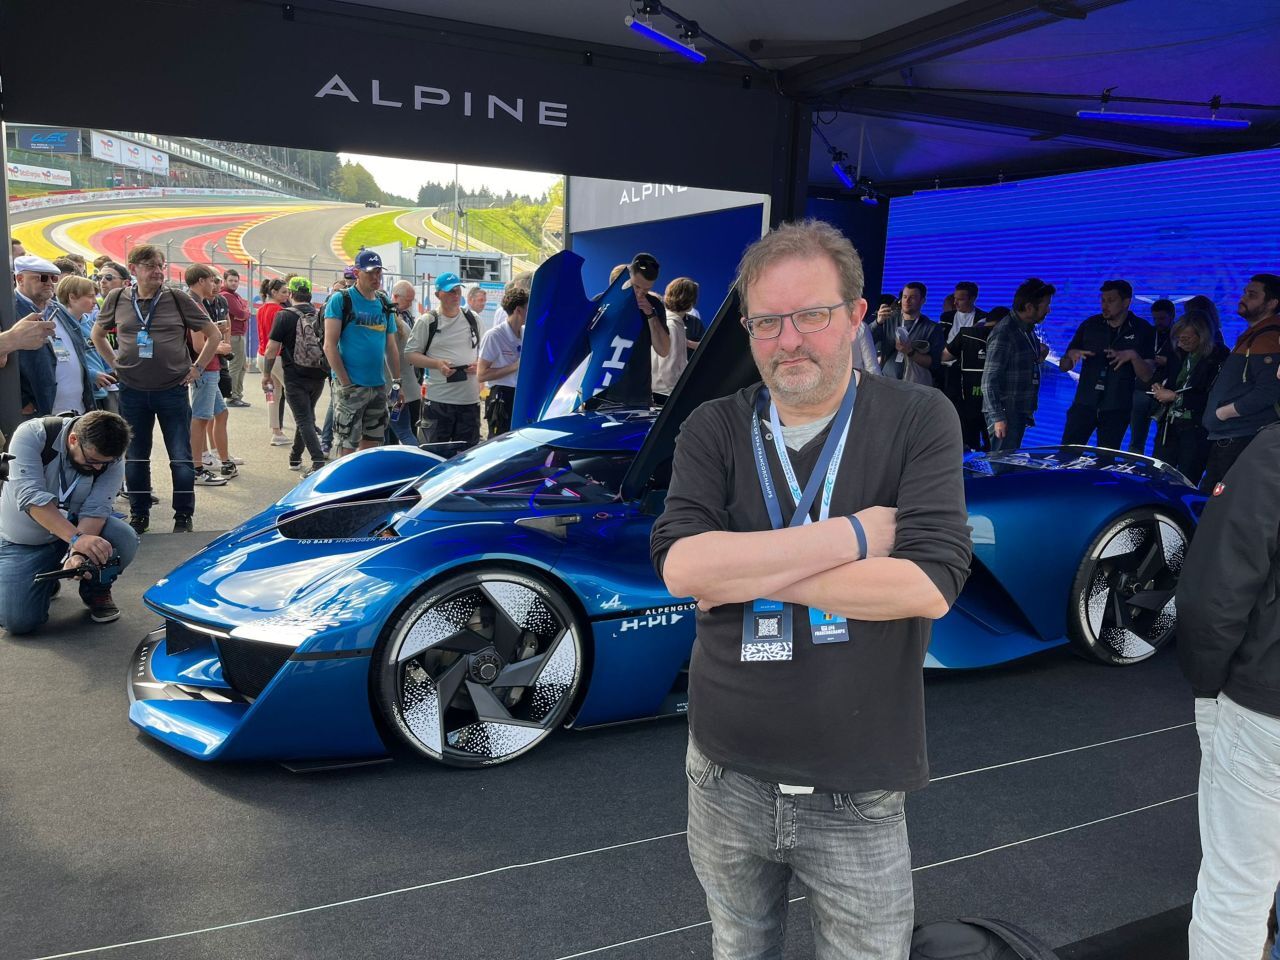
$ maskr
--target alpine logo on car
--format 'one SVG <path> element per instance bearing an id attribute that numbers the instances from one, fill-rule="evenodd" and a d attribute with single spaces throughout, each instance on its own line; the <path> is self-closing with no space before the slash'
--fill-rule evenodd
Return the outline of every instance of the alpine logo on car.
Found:
<path id="1" fill-rule="evenodd" d="M 623 608 L 623 604 L 621 601 L 619 594 L 614 594 L 610 599 L 601 604 L 601 610 L 619 610 Z"/>

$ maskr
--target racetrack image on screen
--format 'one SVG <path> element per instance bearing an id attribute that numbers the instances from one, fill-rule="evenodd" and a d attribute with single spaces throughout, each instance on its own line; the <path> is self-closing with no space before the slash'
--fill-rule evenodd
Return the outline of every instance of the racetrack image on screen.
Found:
<path id="1" fill-rule="evenodd" d="M 1219 306 L 1226 343 L 1231 346 L 1244 324 L 1235 312 L 1241 291 L 1253 273 L 1280 271 L 1280 150 L 1156 163 L 969 189 L 930 191 L 891 201 L 883 291 L 898 294 L 907 281 L 922 281 L 929 289 L 923 312 L 936 321 L 944 297 L 963 279 L 980 284 L 979 307 L 1009 306 L 1018 283 L 1034 275 L 1056 286 L 1057 292 L 1043 330 L 1052 350 L 1045 367 L 1036 426 L 1028 431 L 1023 445 L 1058 442 L 1076 378 L 1059 373 L 1056 362 L 1081 320 L 1099 312 L 1099 288 L 1104 279 L 1127 279 L 1134 288 L 1133 312 L 1150 320 L 1150 303 L 1164 297 L 1178 304 L 1197 294 L 1207 294 Z"/>

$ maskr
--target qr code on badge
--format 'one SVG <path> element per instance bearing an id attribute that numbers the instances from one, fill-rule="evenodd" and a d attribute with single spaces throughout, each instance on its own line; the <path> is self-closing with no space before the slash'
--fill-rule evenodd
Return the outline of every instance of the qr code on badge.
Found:
<path id="1" fill-rule="evenodd" d="M 744 662 L 773 662 L 790 661 L 792 657 L 792 643 L 783 641 L 743 644 L 741 659 Z"/>
<path id="2" fill-rule="evenodd" d="M 780 616 L 756 616 L 755 621 L 755 632 L 757 640 L 775 639 L 781 637 L 782 620 Z"/>

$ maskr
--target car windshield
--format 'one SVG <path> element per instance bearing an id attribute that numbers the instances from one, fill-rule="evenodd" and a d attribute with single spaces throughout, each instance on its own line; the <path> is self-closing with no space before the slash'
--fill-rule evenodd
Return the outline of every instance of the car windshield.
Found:
<path id="1" fill-rule="evenodd" d="M 539 445 L 506 458 L 468 479 L 458 488 L 442 496 L 432 504 L 432 509 L 450 511 L 507 510 L 531 507 L 606 503 L 616 500 L 624 475 L 634 456 L 631 452 L 594 452 L 562 449 L 548 445 Z"/>

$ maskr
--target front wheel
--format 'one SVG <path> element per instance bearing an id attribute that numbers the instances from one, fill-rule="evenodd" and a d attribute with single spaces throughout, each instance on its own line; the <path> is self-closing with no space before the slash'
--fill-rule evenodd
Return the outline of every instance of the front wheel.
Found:
<path id="1" fill-rule="evenodd" d="M 1072 590 L 1068 620 L 1069 637 L 1076 651 L 1086 657 L 1110 665 L 1129 665 L 1149 658 L 1172 637 L 1176 627 L 1175 591 L 1189 541 L 1183 526 L 1168 515 L 1155 509 L 1129 511 L 1109 523 L 1093 541 L 1081 562 Z"/>
<path id="2" fill-rule="evenodd" d="M 477 570 L 432 585 L 398 620 L 375 655 L 374 698 L 393 730 L 411 750 L 447 764 L 466 767 L 487 766 L 509 761 L 535 747 L 563 721 L 580 683 L 583 668 L 582 639 L 573 614 L 559 593 L 533 576 L 506 570 Z"/>

